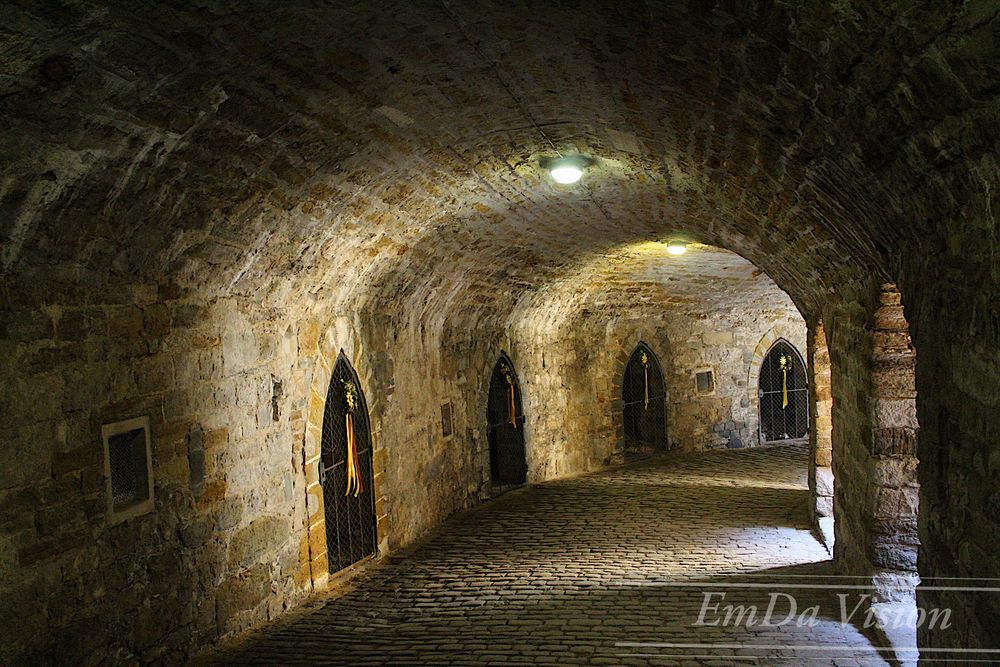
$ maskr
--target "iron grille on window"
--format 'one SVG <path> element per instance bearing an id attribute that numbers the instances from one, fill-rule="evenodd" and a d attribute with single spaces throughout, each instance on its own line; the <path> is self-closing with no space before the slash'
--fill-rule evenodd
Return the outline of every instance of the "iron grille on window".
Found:
<path id="1" fill-rule="evenodd" d="M 522 409 L 519 384 L 512 362 L 506 355 L 502 355 L 494 367 L 490 381 L 487 410 L 487 438 L 489 443 L 491 480 L 499 490 L 508 485 L 518 485 L 526 482 L 527 470 L 524 434 L 524 415 Z"/>
<path id="2" fill-rule="evenodd" d="M 632 354 L 625 368 L 622 384 L 622 397 L 625 452 L 645 451 L 664 448 L 666 444 L 665 385 L 660 366 L 650 348 L 644 344 L 640 344 Z"/>
<path id="3" fill-rule="evenodd" d="M 776 343 L 767 354 L 762 364 L 759 377 L 760 441 L 769 442 L 802 438 L 809 432 L 809 405 L 806 369 L 797 350 L 785 340 Z"/>
<path id="4" fill-rule="evenodd" d="M 120 511 L 131 504 L 148 499 L 148 478 L 146 464 L 146 432 L 143 427 L 109 437 L 108 450 L 113 506 L 115 511 Z"/>
<path id="5" fill-rule="evenodd" d="M 153 488 L 150 428 L 148 417 L 139 417 L 107 425 L 102 428 L 104 447 L 106 498 L 108 518 L 112 524 L 152 511 L 153 507 Z"/>
<path id="6" fill-rule="evenodd" d="M 332 374 L 324 410 L 320 467 L 320 479 L 323 490 L 329 569 L 332 573 L 341 570 L 375 553 L 377 548 L 377 539 L 371 431 L 366 401 L 357 375 L 342 353 Z"/>
<path id="7" fill-rule="evenodd" d="M 712 370 L 706 370 L 708 371 L 696 372 L 696 386 L 698 392 L 704 394 L 713 392 L 715 388 L 714 385 L 714 375 Z"/>

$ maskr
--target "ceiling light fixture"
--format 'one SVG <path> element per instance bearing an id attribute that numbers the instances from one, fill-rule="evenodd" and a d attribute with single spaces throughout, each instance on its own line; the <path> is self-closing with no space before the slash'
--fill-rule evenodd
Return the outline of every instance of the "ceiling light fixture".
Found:
<path id="1" fill-rule="evenodd" d="M 579 181 L 582 177 L 585 169 L 589 166 L 594 163 L 594 160 L 580 155 L 571 155 L 573 156 L 554 158 L 544 158 L 542 161 L 543 168 L 547 169 L 552 179 L 557 183 L 563 185 L 570 185 Z"/>
<path id="2" fill-rule="evenodd" d="M 580 180 L 583 173 L 581 169 L 574 165 L 561 165 L 551 169 L 550 174 L 557 183 L 564 184 L 573 184 Z"/>
<path id="3" fill-rule="evenodd" d="M 669 254 L 676 255 L 681 255 L 685 253 L 687 249 L 687 244 L 682 241 L 678 241 L 669 241 L 667 245 L 667 250 Z"/>

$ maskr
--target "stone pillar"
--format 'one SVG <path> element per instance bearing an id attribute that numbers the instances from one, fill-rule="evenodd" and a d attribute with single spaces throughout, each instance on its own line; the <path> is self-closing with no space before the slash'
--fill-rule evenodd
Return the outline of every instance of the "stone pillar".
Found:
<path id="1" fill-rule="evenodd" d="M 809 327 L 807 344 L 810 379 L 810 450 L 809 485 L 813 500 L 810 506 L 812 521 L 821 534 L 828 549 L 832 552 L 834 540 L 833 502 L 834 498 L 834 478 L 832 466 L 832 396 L 830 359 L 825 330 L 821 320 Z"/>
<path id="2" fill-rule="evenodd" d="M 915 373 L 916 353 L 911 341 L 898 290 L 894 284 L 884 284 L 881 289 L 880 302 L 874 316 L 871 418 L 872 426 L 871 454 L 873 467 L 874 503 L 869 557 L 876 568 L 876 589 L 884 599 L 913 598 L 907 582 L 916 583 L 918 539 L 917 524 L 919 488 L 916 451 L 917 431 Z"/>

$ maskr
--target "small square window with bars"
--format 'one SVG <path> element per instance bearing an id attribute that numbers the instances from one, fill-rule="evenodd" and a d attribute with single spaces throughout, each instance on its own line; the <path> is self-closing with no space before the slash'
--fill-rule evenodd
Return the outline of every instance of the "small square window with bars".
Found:
<path id="1" fill-rule="evenodd" d="M 703 394 L 707 394 L 713 392 L 715 388 L 713 371 L 710 370 L 696 372 L 696 385 L 698 393 Z"/>
<path id="2" fill-rule="evenodd" d="M 153 486 L 150 431 L 148 417 L 140 417 L 103 426 L 105 477 L 108 519 L 112 524 L 153 511 Z"/>

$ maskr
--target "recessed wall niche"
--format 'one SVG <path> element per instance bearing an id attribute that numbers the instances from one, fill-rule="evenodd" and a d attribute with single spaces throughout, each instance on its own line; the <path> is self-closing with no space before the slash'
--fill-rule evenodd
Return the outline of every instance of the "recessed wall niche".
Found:
<path id="1" fill-rule="evenodd" d="M 441 414 L 442 436 L 447 438 L 453 434 L 452 409 L 452 403 L 449 401 L 441 405 Z"/>
<path id="2" fill-rule="evenodd" d="M 107 504 L 108 523 L 115 524 L 152 511 L 154 505 L 150 431 L 148 415 L 106 425 L 101 429 L 104 448 L 104 469 Z"/>
<path id="3" fill-rule="evenodd" d="M 715 388 L 714 375 L 711 369 L 696 372 L 695 380 L 698 393 L 703 394 L 712 393 Z"/>

